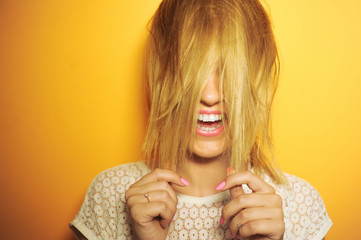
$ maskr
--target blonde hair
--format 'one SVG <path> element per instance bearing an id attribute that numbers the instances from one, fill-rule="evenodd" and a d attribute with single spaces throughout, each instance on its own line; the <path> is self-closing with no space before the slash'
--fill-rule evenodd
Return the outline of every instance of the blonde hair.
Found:
<path id="1" fill-rule="evenodd" d="M 150 107 L 148 128 L 143 147 L 144 159 L 150 168 L 173 166 L 180 163 L 189 155 L 189 151 L 195 131 L 201 94 L 207 82 L 207 77 L 216 69 L 219 77 L 220 91 L 222 102 L 221 107 L 226 116 L 225 126 L 229 149 L 230 159 L 230 165 L 237 170 L 243 170 L 252 167 L 257 174 L 267 173 L 277 184 L 283 182 L 283 176 L 276 165 L 273 157 L 271 131 L 271 106 L 277 86 L 279 70 L 279 59 L 274 37 L 269 19 L 262 5 L 256 0 L 163 0 L 151 21 L 150 34 L 146 49 L 145 77 L 147 81 L 147 85 Z"/>

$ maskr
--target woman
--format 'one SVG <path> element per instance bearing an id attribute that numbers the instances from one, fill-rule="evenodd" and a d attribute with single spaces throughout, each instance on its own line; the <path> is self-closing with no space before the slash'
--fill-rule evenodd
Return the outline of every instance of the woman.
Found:
<path id="1" fill-rule="evenodd" d="M 143 148 L 144 161 L 117 166 L 98 175 L 91 184 L 81 210 L 71 224 L 71 228 L 80 239 L 189 239 L 323 239 L 332 224 L 321 198 L 315 189 L 305 181 L 279 171 L 272 158 L 272 144 L 270 134 L 270 110 L 277 83 L 279 67 L 277 49 L 268 17 L 261 4 L 255 0 L 163 0 L 152 20 L 146 58 L 146 75 L 150 99 L 150 111 L 148 129 Z"/>

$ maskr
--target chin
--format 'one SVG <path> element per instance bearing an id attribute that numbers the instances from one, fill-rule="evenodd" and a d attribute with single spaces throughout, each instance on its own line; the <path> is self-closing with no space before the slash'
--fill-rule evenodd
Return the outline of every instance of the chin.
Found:
<path id="1" fill-rule="evenodd" d="M 193 158 L 198 159 L 212 159 L 221 157 L 226 150 L 225 144 L 223 143 L 217 144 L 216 146 L 200 144 L 195 143 L 194 147 L 191 149 L 193 157 Z"/>

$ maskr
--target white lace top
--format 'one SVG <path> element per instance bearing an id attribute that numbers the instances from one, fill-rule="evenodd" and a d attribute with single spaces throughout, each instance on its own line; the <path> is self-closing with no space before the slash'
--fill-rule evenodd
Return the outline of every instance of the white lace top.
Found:
<path id="1" fill-rule="evenodd" d="M 117 166 L 107 170 L 95 177 L 88 190 L 82 207 L 70 225 L 80 231 L 88 240 L 109 239 L 115 240 L 128 239 L 133 239 L 132 231 L 125 203 L 125 191 L 135 182 L 151 170 L 142 162 L 137 162 Z M 273 184 L 268 176 L 263 177 L 266 182 L 275 187 L 276 191 L 283 199 L 283 205 L 285 228 L 284 239 L 301 240 L 322 240 L 333 224 L 327 214 L 325 206 L 317 190 L 305 181 L 292 175 L 286 174 L 290 186 Z M 167 239 L 228 239 L 229 233 L 228 225 L 220 225 L 222 207 L 230 200 L 229 191 L 206 197 L 194 197 L 178 194 L 178 201 L 177 210 L 168 233 Z M 250 189 L 244 185 L 245 193 L 251 193 Z"/>

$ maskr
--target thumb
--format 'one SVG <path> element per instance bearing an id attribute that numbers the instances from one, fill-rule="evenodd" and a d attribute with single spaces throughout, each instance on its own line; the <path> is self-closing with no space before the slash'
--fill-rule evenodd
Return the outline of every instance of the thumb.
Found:
<path id="1" fill-rule="evenodd" d="M 235 198 L 242 194 L 244 194 L 244 192 L 242 186 L 243 185 L 237 185 L 229 189 L 230 195 L 231 195 L 231 199 Z M 227 177 L 231 175 L 236 173 L 235 169 L 231 167 L 228 167 L 227 170 Z"/>

